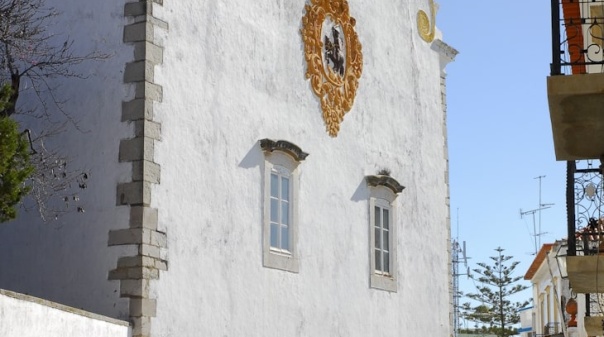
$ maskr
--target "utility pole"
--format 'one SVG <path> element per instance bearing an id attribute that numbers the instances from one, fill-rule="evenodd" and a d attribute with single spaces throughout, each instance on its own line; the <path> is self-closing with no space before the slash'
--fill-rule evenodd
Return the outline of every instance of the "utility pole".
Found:
<path id="1" fill-rule="evenodd" d="M 452 274 L 453 284 L 453 319 L 454 337 L 459 337 L 460 317 L 460 306 L 459 302 L 462 295 L 459 288 L 459 276 L 465 275 L 469 276 L 469 270 L 467 265 L 466 244 L 465 240 L 460 246 L 459 239 L 459 208 L 457 211 L 457 235 L 456 239 L 452 240 L 452 268 L 453 276 Z M 463 262 L 465 269 L 465 273 L 460 273 L 459 266 Z"/>

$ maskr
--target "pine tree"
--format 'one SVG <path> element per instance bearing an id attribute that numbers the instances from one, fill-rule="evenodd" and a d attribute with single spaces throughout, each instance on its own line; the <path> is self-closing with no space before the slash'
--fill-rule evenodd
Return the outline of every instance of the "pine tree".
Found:
<path id="1" fill-rule="evenodd" d="M 491 264 L 483 263 L 478 263 L 479 268 L 473 269 L 477 276 L 471 276 L 480 284 L 477 288 L 478 293 L 470 293 L 464 295 L 480 304 L 463 303 L 462 308 L 466 319 L 476 322 L 478 327 L 480 324 L 481 330 L 485 330 L 500 337 L 508 337 L 516 334 L 517 332 L 513 325 L 519 323 L 520 319 L 518 310 L 528 305 L 530 301 L 518 302 L 513 302 L 509 299 L 514 295 L 528 288 L 527 286 L 516 283 L 521 280 L 521 276 L 514 277 L 513 273 L 519 262 L 517 261 L 509 261 L 514 257 L 503 255 L 504 248 L 499 247 L 495 250 L 499 255 L 490 257 L 492 261 Z"/>

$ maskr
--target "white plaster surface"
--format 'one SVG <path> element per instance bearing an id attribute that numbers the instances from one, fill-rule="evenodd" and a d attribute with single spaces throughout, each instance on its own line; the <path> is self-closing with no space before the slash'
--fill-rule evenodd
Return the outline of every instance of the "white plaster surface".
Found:
<path id="1" fill-rule="evenodd" d="M 156 142 L 154 160 L 161 165 L 161 184 L 153 187 L 152 206 L 159 209 L 159 229 L 168 234 L 168 249 L 164 251 L 169 267 L 152 285 L 153 298 L 157 298 L 157 316 L 151 320 L 152 336 L 449 336 L 449 240 L 446 174 L 446 154 L 440 86 L 439 55 L 417 34 L 416 19 L 418 9 L 428 10 L 428 1 L 348 1 L 363 50 L 363 71 L 354 107 L 345 117 L 337 139 L 327 135 L 318 102 L 305 78 L 306 64 L 300 31 L 305 1 L 225 1 L 184 2 L 164 1 L 164 6 L 154 5 L 153 13 L 169 24 L 169 31 L 157 30 L 157 43 L 164 46 L 164 63 L 155 68 L 155 82 L 163 87 L 163 102 L 155 104 L 156 120 L 161 123 L 161 141 Z M 107 281 L 107 272 L 114 267 L 118 256 L 126 255 L 124 248 L 107 247 L 107 230 L 127 227 L 128 208 L 115 206 L 115 185 L 128 180 L 130 165 L 117 163 L 119 140 L 132 136 L 132 129 L 120 121 L 121 102 L 132 96 L 131 88 L 122 84 L 124 64 L 132 58 L 132 49 L 122 44 L 123 1 L 82 2 L 73 0 L 53 0 L 57 7 L 67 13 L 66 27 L 83 49 L 92 47 L 114 53 L 112 59 L 90 65 L 89 80 L 65 83 L 71 98 L 68 106 L 79 115 L 89 134 L 71 133 L 62 137 L 66 151 L 76 152 L 77 164 L 90 167 L 93 177 L 83 198 L 87 204 L 87 213 L 70 215 L 57 224 L 40 224 L 34 214 L 0 226 L 0 287 L 26 292 L 115 317 L 127 314 L 127 302 L 119 297 L 119 282 Z M 299 212 L 299 274 L 262 267 L 262 153 L 257 142 L 261 138 L 283 139 L 294 143 L 310 154 L 300 165 Z M 369 192 L 363 177 L 386 167 L 406 189 L 397 198 L 398 291 L 394 293 L 369 288 Z"/>
<path id="2" fill-rule="evenodd" d="M 129 180 L 130 164 L 118 164 L 119 140 L 133 135 L 133 127 L 121 122 L 121 103 L 132 94 L 123 83 L 124 64 L 132 58 L 133 48 L 122 43 L 124 19 L 122 1 L 100 1 L 83 3 L 75 0 L 46 0 L 48 5 L 63 13 L 56 24 L 49 27 L 50 31 L 57 32 L 63 38 L 69 37 L 74 40 L 73 52 L 82 55 L 96 50 L 110 56 L 107 60 L 86 62 L 73 69 L 88 78 L 82 79 L 49 79 L 53 84 L 61 83 L 55 94 L 66 101 L 64 108 L 79 124 L 80 132 L 70 123 L 66 124 L 67 131 L 47 141 L 47 147 L 51 150 L 59 150 L 69 158 L 68 168 L 89 172 L 88 188 L 84 190 L 76 189 L 86 213 L 71 213 L 56 220 L 43 223 L 35 210 L 19 212 L 19 220 L 0 224 L 0 288 L 26 293 L 114 317 L 126 318 L 128 313 L 127 300 L 119 298 L 119 281 L 107 281 L 107 273 L 116 266 L 117 258 L 131 248 L 107 246 L 108 230 L 114 228 L 127 227 L 128 207 L 116 207 L 116 183 Z M 44 129 L 45 121 L 24 118 L 25 124 L 36 135 Z M 22 85 L 20 103 L 37 102 L 26 82 Z M 52 105 L 51 112 L 61 115 Z M 66 121 L 63 117 L 56 121 Z"/>
<path id="3" fill-rule="evenodd" d="M 64 306 L 37 298 L 0 289 L 0 336 L 37 337 L 70 337 L 83 336 L 106 337 L 129 337 L 129 326 L 127 322 L 116 320 L 82 311 L 77 309 Z"/>
<path id="4" fill-rule="evenodd" d="M 157 17 L 169 23 L 169 30 L 157 39 L 165 46 L 164 63 L 156 68 L 156 81 L 163 86 L 164 100 L 155 107 L 162 126 L 162 140 L 156 144 L 155 161 L 162 166 L 161 184 L 153 189 L 152 206 L 159 208 L 160 230 L 167 231 L 169 270 L 151 285 L 157 297 L 157 317 L 152 320 L 152 329 L 157 336 L 449 336 L 448 249 L 445 143 L 441 102 L 439 56 L 416 33 L 417 10 L 428 10 L 428 1 L 349 1 L 363 49 L 364 66 L 355 104 L 343 121 L 338 138 L 330 138 L 325 131 L 319 103 L 305 77 L 306 66 L 300 31 L 305 2 L 279 0 L 268 2 L 237 1 L 167 2 L 154 8 Z M 256 141 L 263 138 L 282 139 L 295 143 L 311 155 L 300 164 L 299 227 L 299 274 L 262 267 L 262 153 Z M 398 293 L 369 289 L 368 190 L 363 176 L 376 173 L 381 168 L 390 168 L 393 177 L 406 187 L 397 200 Z"/>

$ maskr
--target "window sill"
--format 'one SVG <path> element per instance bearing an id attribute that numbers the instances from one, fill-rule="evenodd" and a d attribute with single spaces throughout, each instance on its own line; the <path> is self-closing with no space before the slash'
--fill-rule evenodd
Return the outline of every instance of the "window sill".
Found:
<path id="1" fill-rule="evenodd" d="M 370 286 L 371 288 L 383 290 L 391 292 L 397 292 L 397 282 L 395 278 L 389 275 L 375 274 L 370 275 Z"/>
<path id="2" fill-rule="evenodd" d="M 298 259 L 289 253 L 286 253 L 276 250 L 271 249 L 263 255 L 263 263 L 264 267 L 282 270 L 294 273 L 299 273 L 299 264 Z"/>

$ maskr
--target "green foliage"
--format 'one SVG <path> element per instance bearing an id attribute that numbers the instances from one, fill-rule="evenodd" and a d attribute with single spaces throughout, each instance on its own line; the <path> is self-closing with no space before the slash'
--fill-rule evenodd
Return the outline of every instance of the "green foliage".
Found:
<path id="1" fill-rule="evenodd" d="M 18 124 L 8 117 L 0 117 L 0 223 L 16 218 L 16 211 L 15 207 L 29 191 L 29 187 L 24 184 L 26 179 L 33 173 L 33 167 L 29 160 L 29 153 L 30 151 L 28 142 L 18 130 Z"/>
<path id="2" fill-rule="evenodd" d="M 500 247 L 494 250 L 498 252 L 497 256 L 490 257 L 492 264 L 478 263 L 479 268 L 473 270 L 479 277 L 472 276 L 473 279 L 479 282 L 476 293 L 464 294 L 469 298 L 475 301 L 479 305 L 474 305 L 470 303 L 465 303 L 461 306 L 466 319 L 476 322 L 476 328 L 483 332 L 487 332 L 502 337 L 508 337 L 516 334 L 517 332 L 513 325 L 519 323 L 520 319 L 518 314 L 518 310 L 528 305 L 530 301 L 520 302 L 512 302 L 509 298 L 513 295 L 526 289 L 527 286 L 516 283 L 521 280 L 522 276 L 512 277 L 513 273 L 519 262 L 515 261 L 509 261 L 514 257 L 501 254 L 505 250 Z"/>
<path id="3" fill-rule="evenodd" d="M 11 102 L 11 97 L 14 91 L 11 86 L 12 85 L 5 84 L 0 88 L 0 115 L 2 115 L 1 112 L 2 112 L 12 107 L 13 105 Z"/>
<path id="4" fill-rule="evenodd" d="M 30 150 L 28 142 L 19 131 L 18 123 L 7 117 L 0 117 L 0 223 L 16 218 L 16 206 L 29 191 L 30 189 L 25 183 L 26 179 L 33 173 L 34 169 L 30 162 Z M 6 85 L 0 89 L 0 112 L 11 107 L 9 100 L 12 90 L 10 86 Z"/>

